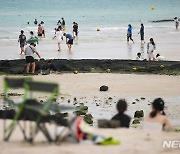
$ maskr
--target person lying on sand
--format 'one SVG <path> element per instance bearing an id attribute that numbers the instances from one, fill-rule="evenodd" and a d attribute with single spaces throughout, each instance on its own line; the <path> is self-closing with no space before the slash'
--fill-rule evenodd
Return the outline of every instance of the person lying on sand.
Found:
<path id="1" fill-rule="evenodd" d="M 145 129 L 158 130 L 172 130 L 170 131 L 174 130 L 174 128 L 166 116 L 165 111 L 164 113 L 164 108 L 165 104 L 163 100 L 161 99 L 163 98 L 157 98 L 153 101 L 152 106 L 152 110 L 149 115 L 145 117 L 144 126 Z"/>

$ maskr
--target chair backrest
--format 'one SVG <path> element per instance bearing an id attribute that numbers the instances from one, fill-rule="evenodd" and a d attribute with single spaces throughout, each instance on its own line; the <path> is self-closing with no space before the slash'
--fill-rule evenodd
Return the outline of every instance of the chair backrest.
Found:
<path id="1" fill-rule="evenodd" d="M 37 82 L 27 81 L 26 83 L 25 81 L 25 86 L 26 90 L 31 91 L 45 92 L 49 93 L 53 93 L 58 94 L 59 88 L 58 84 L 52 83 L 41 82 Z"/>
<path id="2" fill-rule="evenodd" d="M 5 77 L 4 80 L 4 89 L 5 99 L 7 99 L 7 95 L 9 94 L 7 94 L 9 89 L 11 89 L 24 88 L 24 83 L 29 80 L 29 81 L 32 80 L 32 79 L 28 77 L 29 78 L 14 78 L 10 77 L 9 79 L 9 77 Z"/>

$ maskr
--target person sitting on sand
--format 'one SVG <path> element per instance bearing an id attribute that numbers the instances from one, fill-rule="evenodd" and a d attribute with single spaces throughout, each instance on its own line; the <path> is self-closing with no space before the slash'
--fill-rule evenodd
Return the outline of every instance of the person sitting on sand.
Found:
<path id="1" fill-rule="evenodd" d="M 71 51 L 71 48 L 73 44 L 73 38 L 71 34 L 67 34 L 65 33 L 63 34 L 66 38 L 66 43 L 68 47 L 69 51 Z"/>
<path id="2" fill-rule="evenodd" d="M 35 47 L 37 45 L 35 43 L 31 43 L 28 47 L 27 46 L 25 50 L 26 62 L 26 73 L 29 73 L 30 67 L 31 64 L 32 66 L 32 74 L 34 74 L 35 70 L 35 64 L 34 53 L 37 54 L 38 57 L 41 58 Z"/>
<path id="3" fill-rule="evenodd" d="M 165 104 L 162 98 L 157 98 L 153 101 L 152 106 L 152 110 L 149 115 L 145 117 L 144 126 L 145 130 L 147 127 L 147 129 L 164 130 L 174 130 L 174 129 L 172 125 L 166 116 L 165 111 L 164 113 L 164 108 Z"/>
<path id="4" fill-rule="evenodd" d="M 141 53 L 139 51 L 137 54 L 136 60 L 143 61 L 141 60 L 145 60 L 141 57 Z"/>
<path id="5" fill-rule="evenodd" d="M 25 52 L 24 49 L 24 47 L 26 43 L 26 35 L 25 37 L 24 32 L 25 31 L 21 30 L 21 34 L 19 36 L 18 42 L 20 42 L 21 54 L 24 52 Z"/>
<path id="6" fill-rule="evenodd" d="M 165 57 L 160 55 L 159 52 L 156 56 L 156 61 L 165 61 Z"/>
<path id="7" fill-rule="evenodd" d="M 155 61 L 154 51 L 156 48 L 156 46 L 154 42 L 153 38 L 150 38 L 150 42 L 148 42 L 147 46 L 147 50 L 148 58 L 147 58 L 150 62 L 151 60 Z"/>
<path id="8" fill-rule="evenodd" d="M 50 71 L 57 71 L 57 66 L 51 61 L 53 60 L 48 60 L 48 65 L 47 72 L 50 73 Z"/>
<path id="9" fill-rule="evenodd" d="M 128 115 L 124 114 L 124 113 L 127 109 L 127 103 L 124 99 L 120 99 L 118 102 L 116 108 L 117 106 L 118 114 L 117 114 L 111 118 L 113 119 L 111 120 L 116 120 L 120 122 L 120 127 L 124 127 L 129 128 L 130 123 L 131 119 Z"/>

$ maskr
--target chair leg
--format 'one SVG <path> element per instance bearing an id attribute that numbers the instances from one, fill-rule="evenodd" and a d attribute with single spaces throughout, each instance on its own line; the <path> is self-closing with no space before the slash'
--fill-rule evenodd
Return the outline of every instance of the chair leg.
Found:
<path id="1" fill-rule="evenodd" d="M 9 133 L 7 132 L 8 130 L 7 131 L 5 127 L 5 130 L 4 141 L 8 141 L 12 133 L 15 128 L 16 124 L 12 125 L 14 126 L 9 130 Z M 6 132 L 8 135 L 6 137 Z"/>
<path id="2" fill-rule="evenodd" d="M 43 124 L 38 126 L 43 133 L 47 139 L 50 144 L 52 141 L 53 141 L 44 123 Z"/>
<path id="3" fill-rule="evenodd" d="M 27 140 L 26 132 L 25 127 L 24 129 L 18 121 L 17 123 L 20 129 L 23 134 L 24 138 L 24 140 Z"/>

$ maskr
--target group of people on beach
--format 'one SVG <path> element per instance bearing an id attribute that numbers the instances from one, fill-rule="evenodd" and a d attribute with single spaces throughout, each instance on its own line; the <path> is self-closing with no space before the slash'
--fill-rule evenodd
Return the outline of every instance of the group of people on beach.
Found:
<path id="1" fill-rule="evenodd" d="M 157 53 L 156 56 L 155 58 L 154 52 L 156 49 L 156 45 L 153 38 L 150 38 L 148 44 L 147 42 L 147 60 L 148 60 L 151 61 L 161 61 L 165 60 L 165 57 L 160 55 L 161 54 Z M 140 36 L 141 44 L 145 44 L 145 42 L 144 38 L 145 32 L 144 33 L 145 29 L 143 23 L 141 23 L 140 29 L 138 33 L 139 35 L 140 33 Z M 132 25 L 130 24 L 128 25 L 127 34 L 127 42 L 128 44 L 130 39 L 133 43 L 135 43 L 132 37 Z M 176 16 L 174 19 L 175 23 L 175 28 L 178 29 L 179 27 L 179 20 Z M 137 55 L 136 60 L 146 60 L 146 59 L 145 59 L 142 57 L 140 52 L 138 52 Z"/>
<path id="2" fill-rule="evenodd" d="M 28 67 L 32 66 L 32 72 L 34 75 L 35 67 L 34 53 L 38 55 L 39 59 L 40 58 L 40 54 L 37 52 L 36 47 L 36 42 L 37 44 L 39 43 L 38 38 L 42 38 L 43 36 L 45 39 L 45 34 L 44 21 L 42 21 L 38 24 L 38 22 L 36 18 L 33 24 L 38 25 L 37 37 L 32 30 L 31 32 L 30 30 L 30 36 L 28 40 L 27 40 L 23 30 L 21 30 L 18 41 L 20 44 L 21 54 L 25 53 L 27 66 L 26 68 L 26 72 L 29 73 L 30 68 Z M 57 28 L 55 28 L 55 31 L 53 39 L 56 39 L 58 46 L 58 51 L 61 51 L 61 44 L 63 41 L 64 36 L 65 38 L 65 40 L 69 51 L 71 51 L 74 39 L 78 39 L 78 26 L 77 22 L 73 22 L 73 26 L 72 28 L 73 34 L 68 33 L 64 32 L 66 30 L 65 23 L 65 19 L 63 18 L 60 19 L 62 20 L 58 20 L 57 24 Z M 27 49 L 24 49 L 25 45 L 28 45 L 26 44 L 31 44 L 25 48 Z M 29 25 L 29 22 L 28 23 Z"/>
<path id="3" fill-rule="evenodd" d="M 165 59 L 162 55 L 160 58 L 160 54 L 157 54 L 155 58 L 154 52 L 156 49 L 156 45 L 153 38 L 150 38 L 149 42 L 147 44 L 147 59 L 145 59 L 141 56 L 141 52 L 138 52 L 137 55 L 136 60 L 141 60 L 156 61 L 163 61 Z M 129 45 L 129 41 L 130 39 L 133 43 L 133 44 L 135 43 L 132 37 L 132 25 L 130 24 L 128 25 L 127 34 L 127 42 Z M 139 32 L 137 33 L 141 35 L 140 36 L 141 44 L 145 44 L 144 35 L 145 34 L 144 31 L 144 26 L 142 22 L 141 25 Z"/>

